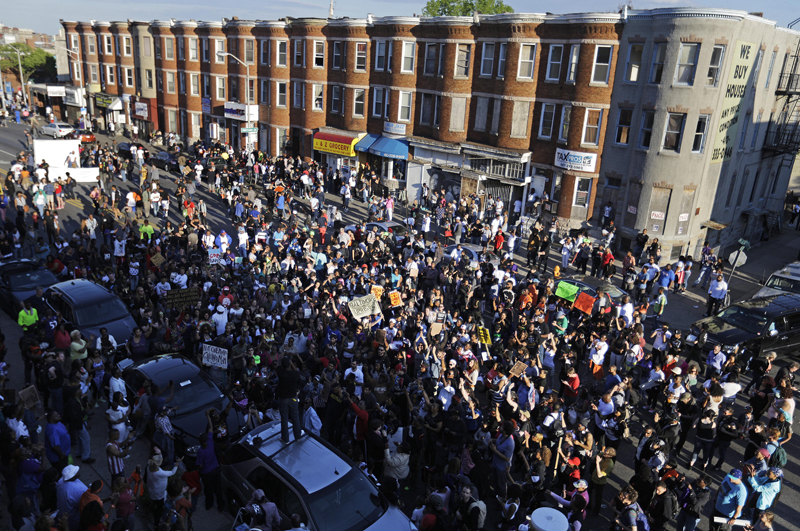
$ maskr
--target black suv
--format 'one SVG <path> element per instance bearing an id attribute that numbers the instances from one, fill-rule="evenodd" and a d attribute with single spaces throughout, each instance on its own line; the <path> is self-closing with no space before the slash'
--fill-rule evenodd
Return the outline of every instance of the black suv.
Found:
<path id="1" fill-rule="evenodd" d="M 708 339 L 704 351 L 712 349 L 714 345 L 720 344 L 725 352 L 747 352 L 746 357 L 757 356 L 764 352 L 774 351 L 781 357 L 800 349 L 800 294 L 782 293 L 777 295 L 752 299 L 729 306 L 714 316 L 708 317 L 695 322 L 691 327 L 687 341 L 693 341 L 703 324 L 708 324 Z"/>

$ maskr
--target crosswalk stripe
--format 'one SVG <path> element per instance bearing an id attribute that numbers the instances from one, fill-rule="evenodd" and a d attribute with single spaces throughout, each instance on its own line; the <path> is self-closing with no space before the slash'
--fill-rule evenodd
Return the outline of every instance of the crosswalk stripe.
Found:
<path id="1" fill-rule="evenodd" d="M 81 200 L 77 199 L 67 199 L 66 202 L 76 207 L 81 208 L 83 207 L 83 203 Z"/>

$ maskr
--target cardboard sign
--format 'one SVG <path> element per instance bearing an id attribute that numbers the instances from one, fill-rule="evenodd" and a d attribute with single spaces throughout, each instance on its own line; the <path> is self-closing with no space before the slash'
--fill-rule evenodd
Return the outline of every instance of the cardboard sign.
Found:
<path id="1" fill-rule="evenodd" d="M 578 295 L 573 304 L 573 307 L 587 314 L 591 314 L 596 299 L 584 292 L 583 292 Z"/>
<path id="2" fill-rule="evenodd" d="M 150 258 L 152 265 L 158 268 L 162 267 L 161 266 L 166 260 L 161 253 L 157 253 Z"/>
<path id="3" fill-rule="evenodd" d="M 36 388 L 32 385 L 22 390 L 19 393 L 20 398 L 22 401 L 26 409 L 33 409 L 39 401 L 39 396 Z"/>
<path id="4" fill-rule="evenodd" d="M 354 319 L 359 320 L 365 317 L 375 314 L 381 314 L 381 309 L 378 300 L 373 293 L 363 297 L 357 298 L 347 304 Z"/>
<path id="5" fill-rule="evenodd" d="M 228 350 L 225 348 L 215 346 L 207 344 L 203 344 L 203 358 L 202 360 L 204 365 L 208 365 L 222 369 L 228 369 Z"/>
<path id="6" fill-rule="evenodd" d="M 437 335 L 441 333 L 441 332 L 444 327 L 442 323 L 434 323 L 430 325 L 430 333 L 431 337 L 437 336 Z"/>
<path id="7" fill-rule="evenodd" d="M 487 328 L 483 327 L 478 327 L 477 332 L 478 330 L 478 336 L 481 344 L 491 345 L 492 343 L 491 337 L 489 332 Z"/>
<path id="8" fill-rule="evenodd" d="M 379 299 L 383 296 L 384 288 L 376 285 L 371 287 L 371 293 L 377 298 L 375 299 Z"/>
<path id="9" fill-rule="evenodd" d="M 575 301 L 576 297 L 579 290 L 578 286 L 567 282 L 562 281 L 558 284 L 556 292 L 556 296 L 570 301 Z"/>
<path id="10" fill-rule="evenodd" d="M 527 365 L 521 361 L 517 361 L 508 373 L 513 377 L 518 377 L 526 371 Z"/>
<path id="11" fill-rule="evenodd" d="M 209 265 L 215 265 L 221 263 L 222 259 L 222 253 L 221 249 L 215 249 L 208 249 Z"/>
<path id="12" fill-rule="evenodd" d="M 389 293 L 390 302 L 392 306 L 393 307 L 397 307 L 402 305 L 403 303 L 401 294 L 396 290 Z"/>
<path id="13" fill-rule="evenodd" d="M 201 290 L 196 287 L 192 287 L 185 289 L 172 289 L 167 292 L 165 300 L 165 303 L 168 308 L 182 309 L 189 306 L 197 306 L 201 299 Z"/>

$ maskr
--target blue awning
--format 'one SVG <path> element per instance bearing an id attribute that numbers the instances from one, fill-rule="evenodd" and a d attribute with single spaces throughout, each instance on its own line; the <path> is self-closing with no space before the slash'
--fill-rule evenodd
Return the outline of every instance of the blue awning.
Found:
<path id="1" fill-rule="evenodd" d="M 404 139 L 393 139 L 381 136 L 369 149 L 370 153 L 387 158 L 406 160 L 408 157 L 408 141 Z"/>
<path id="2" fill-rule="evenodd" d="M 354 147 L 355 151 L 360 152 L 367 152 L 372 145 L 381 137 L 381 135 L 373 134 L 366 134 Z"/>

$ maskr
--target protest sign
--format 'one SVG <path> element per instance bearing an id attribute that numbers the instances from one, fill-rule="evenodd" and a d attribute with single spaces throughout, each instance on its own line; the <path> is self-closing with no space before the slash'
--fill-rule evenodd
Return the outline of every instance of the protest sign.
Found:
<path id="1" fill-rule="evenodd" d="M 158 268 L 164 263 L 166 259 L 164 257 L 161 253 L 156 253 L 156 254 L 152 256 L 150 260 L 151 260 L 152 265 Z"/>
<path id="2" fill-rule="evenodd" d="M 372 286 L 371 291 L 371 292 L 378 300 L 382 297 L 384 290 L 384 288 L 380 286 L 374 285 L 376 286 Z"/>
<path id="3" fill-rule="evenodd" d="M 221 249 L 208 249 L 209 265 L 216 265 L 222 262 L 222 253 Z"/>
<path id="4" fill-rule="evenodd" d="M 203 344 L 203 358 L 202 360 L 204 365 L 208 365 L 222 369 L 228 369 L 228 349 L 207 344 Z"/>
<path id="5" fill-rule="evenodd" d="M 39 396 L 36 387 L 30 386 L 23 389 L 18 393 L 26 409 L 33 409 L 39 401 Z"/>
<path id="6" fill-rule="evenodd" d="M 581 292 L 577 297 L 573 303 L 573 307 L 587 314 L 591 314 L 596 299 L 584 292 Z"/>
<path id="7" fill-rule="evenodd" d="M 397 291 L 396 290 L 389 293 L 390 302 L 392 306 L 393 307 L 397 307 L 402 305 L 402 299 L 401 294 Z"/>
<path id="8" fill-rule="evenodd" d="M 374 294 L 370 293 L 369 295 L 360 298 L 356 298 L 348 303 L 353 318 L 359 320 L 370 315 L 382 313 L 381 312 L 380 304 Z"/>
<path id="9" fill-rule="evenodd" d="M 195 306 L 201 301 L 201 293 L 200 288 L 195 287 L 191 287 L 186 289 L 172 289 L 166 292 L 165 304 L 169 308 L 183 309 L 188 306 Z"/>
<path id="10" fill-rule="evenodd" d="M 570 301 L 574 301 L 576 297 L 579 290 L 579 286 L 563 281 L 562 281 L 558 284 L 556 292 L 556 296 Z"/>
<path id="11" fill-rule="evenodd" d="M 483 327 L 478 327 L 477 332 L 478 330 L 478 336 L 481 344 L 491 345 L 492 343 L 491 337 L 489 332 L 487 328 Z"/>
<path id="12" fill-rule="evenodd" d="M 517 361 L 508 373 L 513 377 L 518 377 L 525 372 L 527 365 L 521 361 Z"/>

